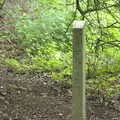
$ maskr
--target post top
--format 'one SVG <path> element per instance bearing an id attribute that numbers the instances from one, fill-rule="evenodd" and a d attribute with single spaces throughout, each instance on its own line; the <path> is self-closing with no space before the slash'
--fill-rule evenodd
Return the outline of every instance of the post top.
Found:
<path id="1" fill-rule="evenodd" d="M 76 19 L 73 23 L 73 28 L 76 29 L 83 29 L 85 25 L 85 21 L 76 21 Z"/>

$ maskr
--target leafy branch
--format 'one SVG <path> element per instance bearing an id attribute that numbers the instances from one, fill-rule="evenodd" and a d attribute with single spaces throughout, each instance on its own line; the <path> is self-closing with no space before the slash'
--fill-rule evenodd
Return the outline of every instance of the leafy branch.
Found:
<path id="1" fill-rule="evenodd" d="M 6 1 L 7 0 L 0 0 L 0 9 L 2 9 Z"/>

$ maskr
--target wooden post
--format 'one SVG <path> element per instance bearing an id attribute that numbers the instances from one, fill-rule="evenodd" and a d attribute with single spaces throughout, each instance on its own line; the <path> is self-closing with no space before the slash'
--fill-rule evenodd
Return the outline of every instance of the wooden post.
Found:
<path id="1" fill-rule="evenodd" d="M 86 104 L 85 100 L 86 102 L 85 95 L 85 58 L 84 60 L 85 56 L 84 39 L 84 30 L 85 22 L 83 21 L 74 21 L 73 26 L 73 84 L 72 93 L 73 91 L 72 98 L 72 120 L 86 120 L 86 105 L 84 104 Z"/>

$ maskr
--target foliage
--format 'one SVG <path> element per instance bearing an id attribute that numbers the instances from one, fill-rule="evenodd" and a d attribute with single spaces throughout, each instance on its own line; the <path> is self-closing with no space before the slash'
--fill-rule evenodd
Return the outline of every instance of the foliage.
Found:
<path id="1" fill-rule="evenodd" d="M 90 79 L 87 84 L 88 89 L 89 93 L 88 91 L 88 96 L 98 97 L 97 98 L 97 100 L 99 103 L 106 104 L 107 101 L 108 103 L 110 99 L 111 100 L 116 96 L 114 95 L 118 95 L 120 90 L 120 87 L 119 82 L 120 78 L 117 76 L 118 77 L 114 76 L 105 76 L 107 77 L 103 76 L 100 76 L 95 79 Z"/>
<path id="2" fill-rule="evenodd" d="M 21 63 L 17 60 L 15 59 L 6 59 L 5 61 L 7 65 L 14 69 L 14 70 L 19 71 L 29 70 L 30 68 L 30 66 L 25 65 L 27 64 Z"/>

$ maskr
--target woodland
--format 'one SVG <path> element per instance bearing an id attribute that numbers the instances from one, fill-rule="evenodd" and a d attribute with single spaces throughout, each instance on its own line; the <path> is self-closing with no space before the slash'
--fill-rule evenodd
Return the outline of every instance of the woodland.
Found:
<path id="1" fill-rule="evenodd" d="M 120 120 L 120 1 L 118 0 L 0 0 L 0 120 L 72 120 L 72 49 L 72 24 L 74 20 L 82 21 L 81 20 L 86 22 L 84 35 L 85 37 L 85 61 L 86 67 L 85 71 L 86 75 L 86 108 L 87 116 L 86 120 Z"/>

